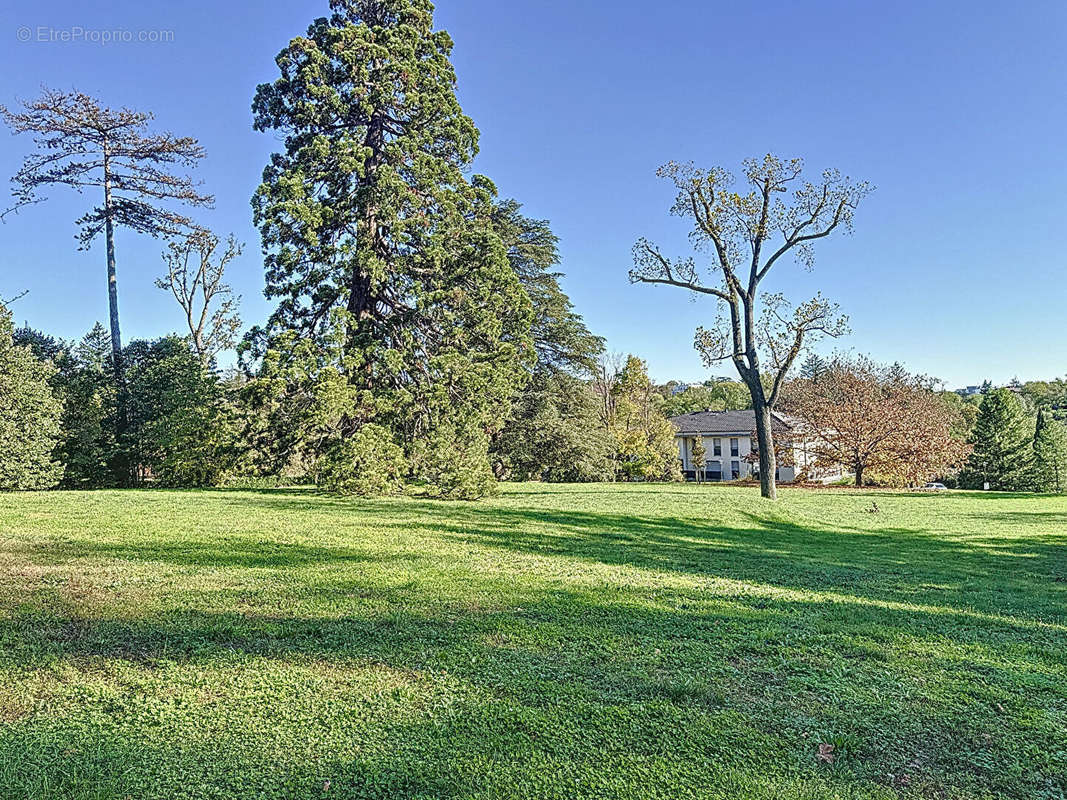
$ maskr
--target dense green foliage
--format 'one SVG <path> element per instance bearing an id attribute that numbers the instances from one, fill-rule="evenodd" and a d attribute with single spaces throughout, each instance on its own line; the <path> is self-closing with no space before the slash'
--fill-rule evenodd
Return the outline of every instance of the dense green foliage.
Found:
<path id="1" fill-rule="evenodd" d="M 60 466 L 63 487 L 84 488 L 153 484 L 173 486 L 211 486 L 234 471 L 240 451 L 237 435 L 237 414 L 232 393 L 192 350 L 187 340 L 172 336 L 152 342 L 134 340 L 123 351 L 124 374 L 121 382 L 115 379 L 108 333 L 98 322 L 77 345 L 59 341 L 32 329 L 23 328 L 15 335 L 37 358 L 39 368 L 46 371 L 52 392 L 61 410 L 51 455 Z"/>
<path id="2" fill-rule="evenodd" d="M 127 426 L 122 442 L 125 462 L 132 466 L 135 482 L 143 483 L 148 477 L 163 485 L 178 486 L 207 486 L 216 484 L 229 469 L 234 459 L 235 433 L 233 414 L 223 396 L 222 387 L 185 340 L 172 336 L 154 342 L 134 341 L 124 351 Z"/>
<path id="3" fill-rule="evenodd" d="M 80 342 L 55 354 L 54 359 L 58 369 L 53 385 L 63 404 L 62 439 L 57 454 L 64 465 L 63 486 L 76 488 L 94 488 L 121 485 L 127 482 L 129 475 L 117 438 L 118 392 L 111 364 L 111 344 L 109 334 L 100 323 L 96 323 Z"/>
<path id="4" fill-rule="evenodd" d="M 531 219 L 521 214 L 521 206 L 511 199 L 498 203 L 494 215 L 494 228 L 507 249 L 508 259 L 533 305 L 533 320 L 530 333 L 537 359 L 530 367 L 530 378 L 512 399 L 511 412 L 503 429 L 492 445 L 498 475 L 518 480 L 589 481 L 612 478 L 612 452 L 605 428 L 600 424 L 590 379 L 603 348 L 603 340 L 590 332 L 560 285 L 558 242 L 547 221 Z"/>
<path id="5" fill-rule="evenodd" d="M 364 426 L 351 437 L 337 441 L 325 453 L 316 466 L 317 483 L 327 489 L 343 494 L 374 495 L 385 495 L 398 493 L 403 487 L 403 477 L 406 467 L 402 449 L 392 441 L 391 433 L 383 427 L 371 424 Z"/>
<path id="6" fill-rule="evenodd" d="M 993 490 L 1018 490 L 1027 488 L 1034 427 L 1017 396 L 1008 389 L 995 389 L 984 394 L 971 435 L 973 449 L 966 468 L 959 478 L 962 486 L 969 488 L 981 488 L 986 481 Z"/>
<path id="7" fill-rule="evenodd" d="M 1022 395 L 1037 407 L 1047 410 L 1051 417 L 1061 422 L 1067 419 L 1067 378 L 1048 381 L 1028 381 L 1021 384 L 1019 388 Z"/>
<path id="8" fill-rule="evenodd" d="M 288 363 L 296 346 L 299 363 L 315 363 L 308 380 L 345 383 L 347 396 L 331 408 L 330 436 L 316 425 L 299 445 L 315 460 L 370 423 L 386 429 L 409 460 L 408 472 L 445 496 L 468 496 L 492 487 L 488 441 L 502 426 L 512 395 L 525 379 L 524 362 L 532 360 L 530 304 L 494 228 L 495 190 L 486 178 L 467 180 L 464 171 L 477 150 L 478 131 L 457 103 L 449 34 L 434 30 L 429 0 L 331 0 L 332 16 L 313 21 L 305 36 L 293 39 L 276 59 L 280 74 L 275 83 L 259 85 L 253 105 L 256 129 L 283 134 L 285 151 L 272 155 L 252 204 L 266 254 L 267 296 L 280 301 L 265 330 L 252 332 L 253 354 Z M 310 339 L 319 350 L 308 354 L 301 343 Z M 277 395 L 267 404 L 285 403 Z"/>
<path id="9" fill-rule="evenodd" d="M 1062 717 L 1067 704 L 1067 621 L 1061 579 L 1067 569 L 1067 496 L 784 491 L 773 507 L 754 491 L 717 486 L 624 484 L 591 486 L 524 484 L 478 504 L 434 502 L 408 497 L 358 501 L 294 491 L 96 492 L 0 495 L 0 797 L 24 800 L 387 798 L 641 799 L 650 798 L 1041 800 L 1067 793 Z M 818 759 L 821 744 L 833 745 L 833 764 Z"/>
<path id="10" fill-rule="evenodd" d="M 662 411 L 663 398 L 651 383 L 645 363 L 631 354 L 618 373 L 606 384 L 601 386 L 607 431 L 614 445 L 615 470 L 618 478 L 626 480 L 681 480 L 681 475 L 678 449 L 675 440 L 675 428 Z"/>
<path id="11" fill-rule="evenodd" d="M 545 371 L 537 371 L 515 400 L 510 417 L 495 448 L 501 460 L 501 471 L 514 480 L 579 481 L 610 481 L 614 476 L 612 439 L 601 423 L 596 400 L 588 383 L 565 372 Z"/>
<path id="12" fill-rule="evenodd" d="M 1042 409 L 1038 413 L 1033 444 L 1032 488 L 1037 491 L 1046 492 L 1062 492 L 1067 490 L 1067 431 L 1063 424 L 1052 418 L 1051 414 Z"/>
<path id="13" fill-rule="evenodd" d="M 751 395 L 744 384 L 736 381 L 716 381 L 700 385 L 690 386 L 679 392 L 673 393 L 669 384 L 665 388 L 665 397 L 662 407 L 663 412 L 668 418 L 697 411 L 705 411 L 742 410 L 752 408 Z"/>
<path id="14" fill-rule="evenodd" d="M 14 343 L 11 313 L 0 303 L 0 489 L 38 489 L 51 487 L 57 483 L 63 467 L 53 459 L 53 452 L 60 437 L 61 404 L 54 394 L 50 382 L 55 369 L 51 364 L 38 358 L 31 347 Z"/>

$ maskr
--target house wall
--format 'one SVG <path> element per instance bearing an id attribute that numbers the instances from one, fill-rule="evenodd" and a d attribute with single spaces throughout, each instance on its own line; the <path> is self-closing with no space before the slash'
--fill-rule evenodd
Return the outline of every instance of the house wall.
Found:
<path id="1" fill-rule="evenodd" d="M 721 462 L 723 480 L 731 480 L 731 462 L 735 460 L 739 462 L 741 479 L 752 475 L 754 465 L 747 462 L 747 458 L 753 451 L 752 437 L 750 433 L 738 434 L 711 434 L 701 436 L 706 450 L 705 462 Z M 697 438 L 695 434 L 677 434 L 676 441 L 683 472 L 696 471 L 692 453 L 692 443 Z M 796 472 L 794 468 L 781 466 L 779 470 L 779 481 L 790 482 L 795 479 Z M 731 456 L 730 438 L 738 438 L 738 457 Z M 716 438 L 720 439 L 722 444 L 722 456 L 715 456 L 713 444 Z"/>

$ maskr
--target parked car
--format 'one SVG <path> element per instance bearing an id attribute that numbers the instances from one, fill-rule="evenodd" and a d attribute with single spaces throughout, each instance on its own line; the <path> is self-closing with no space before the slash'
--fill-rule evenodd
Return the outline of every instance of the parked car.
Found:
<path id="1" fill-rule="evenodd" d="M 948 489 L 943 483 L 937 482 L 930 482 L 925 484 L 922 488 L 927 491 L 943 491 Z"/>

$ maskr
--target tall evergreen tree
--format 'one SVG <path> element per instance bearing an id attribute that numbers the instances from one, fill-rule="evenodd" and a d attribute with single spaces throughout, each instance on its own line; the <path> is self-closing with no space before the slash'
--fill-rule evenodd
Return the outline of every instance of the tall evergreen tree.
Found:
<path id="1" fill-rule="evenodd" d="M 1067 488 L 1067 430 L 1044 409 L 1039 409 L 1033 443 L 1033 462 L 1032 481 L 1034 490 L 1044 492 L 1064 492 Z"/>
<path id="2" fill-rule="evenodd" d="M 493 217 L 494 228 L 504 244 L 510 263 L 533 305 L 531 335 L 537 360 L 529 365 L 530 379 L 515 396 L 508 421 L 494 443 L 494 459 L 497 472 L 515 479 L 530 479 L 578 481 L 601 480 L 611 472 L 611 449 L 597 422 L 597 407 L 588 380 L 603 349 L 603 339 L 592 334 L 560 285 L 558 239 L 546 221 L 523 216 L 520 204 L 511 199 L 497 203 Z"/>
<path id="3" fill-rule="evenodd" d="M 973 449 L 965 470 L 961 475 L 961 484 L 969 488 L 981 488 L 987 481 L 992 489 L 1010 491 L 1026 488 L 1033 433 L 1033 427 L 1016 395 L 1007 389 L 994 389 L 984 394 L 972 432 Z"/>
<path id="4" fill-rule="evenodd" d="M 522 214 L 520 204 L 511 198 L 496 204 L 493 215 L 493 224 L 506 249 L 509 262 L 531 300 L 533 308 L 531 334 L 537 357 L 533 368 L 540 371 L 588 376 L 596 367 L 597 360 L 604 348 L 604 339 L 591 333 L 560 285 L 558 238 L 553 232 L 547 220 L 533 219 Z"/>
<path id="5" fill-rule="evenodd" d="M 0 106 L 0 114 L 15 133 L 35 134 L 36 151 L 27 156 L 21 169 L 13 177 L 17 205 L 38 202 L 40 189 L 58 184 L 99 193 L 100 203 L 77 221 L 81 226 L 79 241 L 84 249 L 103 232 L 105 241 L 112 357 L 117 369 L 120 365 L 121 345 L 115 249 L 115 230 L 118 226 L 154 236 L 171 235 L 191 225 L 190 219 L 174 208 L 178 205 L 208 206 L 214 198 L 200 193 L 193 180 L 169 171 L 173 166 L 192 167 L 205 155 L 195 139 L 148 131 L 152 113 L 103 107 L 97 99 L 78 92 L 63 92 L 45 88 L 36 100 L 25 102 L 19 112 Z"/>
<path id="6" fill-rule="evenodd" d="M 351 400 L 337 407 L 334 438 L 352 437 L 366 424 L 382 425 L 406 451 L 412 474 L 447 494 L 477 495 L 489 487 L 488 440 L 501 425 L 513 393 L 525 377 L 520 365 L 533 356 L 529 337 L 530 305 L 493 227 L 495 190 L 485 178 L 468 182 L 463 172 L 477 151 L 478 131 L 457 102 L 449 34 L 434 30 L 430 0 L 331 0 L 331 17 L 314 20 L 304 37 L 294 38 L 276 59 L 281 77 L 258 87 L 253 105 L 256 130 L 284 133 L 284 152 L 272 155 L 252 204 L 266 254 L 267 296 L 280 301 L 265 330 L 253 332 L 250 342 L 255 355 L 274 345 L 285 332 L 340 343 L 339 358 L 319 367 L 337 372 L 351 389 Z"/>

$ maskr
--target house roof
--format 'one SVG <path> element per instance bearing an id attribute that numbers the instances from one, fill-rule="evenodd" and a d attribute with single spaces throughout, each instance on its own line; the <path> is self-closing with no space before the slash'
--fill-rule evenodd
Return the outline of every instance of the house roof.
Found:
<path id="1" fill-rule="evenodd" d="M 670 418 L 672 422 L 680 434 L 734 434 L 749 435 L 755 430 L 755 413 L 752 409 L 736 411 L 698 411 Z M 781 414 L 773 414 L 775 427 L 792 427 L 789 420 Z"/>

